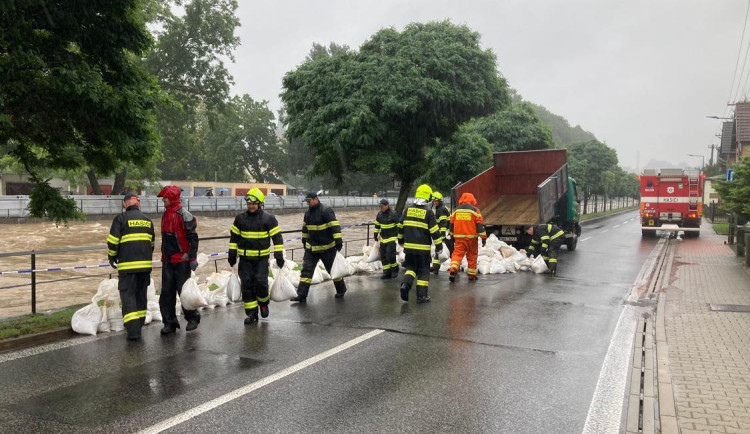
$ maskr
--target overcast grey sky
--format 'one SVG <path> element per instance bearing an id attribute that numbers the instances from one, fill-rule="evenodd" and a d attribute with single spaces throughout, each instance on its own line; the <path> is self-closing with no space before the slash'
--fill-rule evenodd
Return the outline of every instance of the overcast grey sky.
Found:
<path id="1" fill-rule="evenodd" d="M 708 144 L 717 143 L 718 120 L 706 119 L 706 115 L 727 116 L 725 112 L 748 4 L 746 0 L 596 0 L 396 1 L 296 0 L 248 1 L 242 0 L 238 12 L 243 26 L 238 31 L 242 45 L 236 50 L 236 63 L 228 66 L 235 79 L 234 93 L 249 93 L 253 98 L 268 100 L 274 111 L 280 107 L 279 95 L 283 75 L 303 61 L 313 42 L 326 44 L 332 41 L 357 48 L 372 34 L 384 27 L 402 28 L 410 22 L 449 19 L 458 24 L 465 24 L 482 35 L 482 44 L 496 53 L 500 71 L 523 97 L 567 118 L 572 125 L 580 125 L 617 150 L 621 165 L 636 168 L 636 152 L 640 151 L 641 167 L 651 159 L 699 164 L 700 159 L 686 157 L 687 153 L 709 155 Z M 745 34 L 745 46 L 750 38 L 750 27 Z"/>

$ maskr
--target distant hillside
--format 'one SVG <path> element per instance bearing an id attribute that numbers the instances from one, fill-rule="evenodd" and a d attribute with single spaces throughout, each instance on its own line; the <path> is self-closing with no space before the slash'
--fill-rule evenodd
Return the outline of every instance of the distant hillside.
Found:
<path id="1" fill-rule="evenodd" d="M 552 113 L 543 106 L 531 103 L 541 121 L 548 125 L 552 131 L 554 142 L 561 146 L 567 146 L 573 143 L 597 140 L 594 134 L 583 129 L 578 125 L 572 127 L 564 117 Z"/>

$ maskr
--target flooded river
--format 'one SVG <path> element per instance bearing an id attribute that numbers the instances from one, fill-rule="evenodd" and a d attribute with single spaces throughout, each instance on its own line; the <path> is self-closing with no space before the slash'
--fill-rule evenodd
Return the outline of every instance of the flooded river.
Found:
<path id="1" fill-rule="evenodd" d="M 5 234 L 0 245 L 0 253 L 91 246 L 106 246 L 106 239 L 111 221 L 71 222 L 68 227 L 56 227 L 51 223 L 4 224 L 0 226 Z M 96 268 L 88 270 L 71 270 L 37 273 L 37 312 L 57 309 L 72 305 L 89 302 L 97 290 L 99 283 L 116 271 L 110 268 Z M 31 274 L 12 275 L 0 275 L 0 319 L 31 313 Z M 101 250 L 42 254 L 36 255 L 36 269 L 102 264 L 107 262 L 106 249 Z M 229 229 L 233 222 L 233 217 L 198 217 L 198 232 L 200 237 L 226 236 L 227 239 L 200 241 L 199 253 L 212 253 L 225 252 L 227 248 Z M 343 230 L 343 235 L 348 255 L 360 252 L 367 234 L 365 226 Z M 338 210 L 337 217 L 343 227 L 374 220 L 377 210 L 362 210 L 352 211 Z M 298 233 L 284 234 L 286 256 L 300 263 L 303 253 Z M 30 256 L 0 257 L 0 271 L 30 269 Z M 303 213 L 276 216 L 283 231 L 300 229 Z M 199 277 L 207 276 L 217 269 L 230 269 L 224 255 L 215 263 L 211 261 L 197 271 Z M 159 259 L 159 220 L 154 218 L 157 241 L 154 259 Z M 161 270 L 157 265 L 152 274 L 158 289 L 160 286 Z"/>

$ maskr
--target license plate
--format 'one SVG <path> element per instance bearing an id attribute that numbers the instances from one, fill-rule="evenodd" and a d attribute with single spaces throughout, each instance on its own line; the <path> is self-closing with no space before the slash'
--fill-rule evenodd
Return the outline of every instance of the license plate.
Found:
<path id="1" fill-rule="evenodd" d="M 499 240 L 506 241 L 510 241 L 514 242 L 518 240 L 517 239 L 516 237 L 503 236 L 499 238 L 501 239 Z"/>
<path id="2" fill-rule="evenodd" d="M 648 220 L 648 225 L 650 226 L 654 226 L 655 223 L 654 220 Z"/>

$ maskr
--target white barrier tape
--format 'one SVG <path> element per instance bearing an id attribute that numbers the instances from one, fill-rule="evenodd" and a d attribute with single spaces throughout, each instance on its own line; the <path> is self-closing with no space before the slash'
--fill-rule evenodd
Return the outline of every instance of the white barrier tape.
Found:
<path id="1" fill-rule="evenodd" d="M 54 272 L 72 270 L 81 270 L 88 269 L 107 268 L 111 267 L 109 263 L 104 263 L 105 264 L 71 266 L 65 267 L 54 267 L 39 269 L 29 269 L 9 271 L 0 271 L 0 276 L 7 275 L 18 275 L 45 272 Z M 206 255 L 210 257 L 215 257 L 224 255 L 228 255 L 228 252 L 220 252 L 216 253 L 211 253 Z M 343 227 L 342 230 L 361 226 L 365 226 L 369 223 L 362 223 Z M 286 242 L 301 240 L 302 237 L 292 239 L 284 240 Z M 162 262 L 159 260 L 155 260 L 151 263 L 153 264 Z"/>

